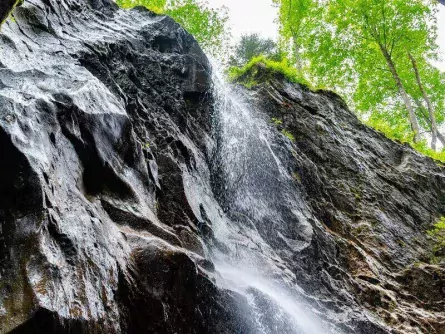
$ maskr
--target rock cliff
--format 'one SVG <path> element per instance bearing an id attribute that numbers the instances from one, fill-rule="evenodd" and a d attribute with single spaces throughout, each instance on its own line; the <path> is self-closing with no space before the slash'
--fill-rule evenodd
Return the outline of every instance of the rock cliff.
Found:
<path id="1" fill-rule="evenodd" d="M 22 3 L 23 0 L 4 0 L 0 5 L 0 26 L 7 18 L 15 7 L 16 6 Z"/>
<path id="2" fill-rule="evenodd" d="M 274 175 L 265 176 L 261 161 L 249 160 L 242 184 L 231 184 L 226 176 L 227 156 L 222 154 L 217 89 L 212 82 L 211 65 L 194 39 L 169 17 L 157 16 L 141 8 L 123 12 L 111 0 L 31 0 L 14 10 L 15 20 L 4 23 L 0 37 L 0 309 L 0 333 L 258 333 L 255 317 L 244 294 L 217 283 L 222 275 L 213 265 L 217 254 L 243 253 L 240 247 L 259 254 L 270 263 L 273 274 L 291 287 L 298 286 L 301 297 L 327 331 L 349 333 L 445 333 L 445 271 L 443 266 L 427 264 L 431 242 L 425 231 L 445 213 L 445 169 L 404 145 L 398 144 L 361 124 L 338 96 L 326 91 L 313 92 L 258 67 L 253 74 L 263 83 L 250 90 L 239 88 L 240 94 L 268 125 L 271 135 L 268 148 L 273 155 L 292 178 L 288 188 L 277 186 Z M 253 177 L 263 185 L 253 194 L 260 199 L 271 193 L 284 205 L 275 207 L 281 219 L 244 212 L 234 192 L 252 187 Z M 240 227 L 237 247 L 226 246 L 216 231 L 221 223 Z M 264 333 L 278 332 L 270 318 Z M 289 197 L 298 195 L 298 206 L 286 205 Z M 264 152 L 251 147 L 251 154 L 263 156 Z"/>

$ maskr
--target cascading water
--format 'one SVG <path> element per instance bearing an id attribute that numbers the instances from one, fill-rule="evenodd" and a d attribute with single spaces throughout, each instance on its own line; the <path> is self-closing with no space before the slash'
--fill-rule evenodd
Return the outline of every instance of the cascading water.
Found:
<path id="1" fill-rule="evenodd" d="M 252 319 L 250 332 L 259 333 L 299 333 L 312 334 L 328 332 L 316 315 L 314 310 L 303 300 L 304 292 L 298 287 L 295 277 L 282 261 L 282 257 L 304 248 L 310 243 L 313 231 L 308 221 L 304 204 L 300 199 L 300 193 L 291 172 L 283 161 L 292 161 L 291 143 L 285 136 L 276 131 L 264 115 L 250 104 L 245 103 L 242 93 L 224 82 L 215 69 L 214 80 L 217 110 L 214 121 L 214 129 L 217 146 L 212 169 L 212 187 L 226 218 L 213 225 L 215 244 L 211 255 L 219 274 L 217 283 L 223 287 L 241 294 L 247 300 L 245 310 Z M 281 147 L 288 147 L 284 151 Z"/>

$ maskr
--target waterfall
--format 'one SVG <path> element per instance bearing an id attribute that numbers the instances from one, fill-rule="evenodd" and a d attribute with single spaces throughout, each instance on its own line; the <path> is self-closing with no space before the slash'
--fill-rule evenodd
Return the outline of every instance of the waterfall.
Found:
<path id="1" fill-rule="evenodd" d="M 248 332 L 257 333 L 302 333 L 307 334 L 328 333 L 315 311 L 304 298 L 304 292 L 298 285 L 295 276 L 282 259 L 284 253 L 304 249 L 310 243 L 313 231 L 308 219 L 307 209 L 301 199 L 301 192 L 296 185 L 288 163 L 292 160 L 292 146 L 290 140 L 276 130 L 268 117 L 251 103 L 255 96 L 249 96 L 249 104 L 243 91 L 226 83 L 215 65 L 214 68 L 214 91 L 217 109 L 214 118 L 214 134 L 217 144 L 212 169 L 212 187 L 226 218 L 213 225 L 215 242 L 210 254 L 218 272 L 217 284 L 224 288 L 234 291 L 244 296 L 247 303 L 245 310 L 252 319 L 252 328 Z"/>

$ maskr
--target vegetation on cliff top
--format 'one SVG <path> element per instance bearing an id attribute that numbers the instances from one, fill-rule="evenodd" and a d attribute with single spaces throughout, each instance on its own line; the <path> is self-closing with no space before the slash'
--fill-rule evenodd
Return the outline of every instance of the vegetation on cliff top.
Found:
<path id="1" fill-rule="evenodd" d="M 339 92 L 364 123 L 380 131 L 390 138 L 410 145 L 422 153 L 445 163 L 445 136 L 440 132 L 445 124 L 445 74 L 431 64 L 431 60 L 438 60 L 437 46 L 435 42 L 438 27 L 435 18 L 438 2 L 431 0 L 393 1 L 379 0 L 273 0 L 279 9 L 280 39 L 278 43 L 255 34 L 242 36 L 240 42 L 230 53 L 229 41 L 228 14 L 225 8 L 211 9 L 207 1 L 195 0 L 116 0 L 119 5 L 126 8 L 142 5 L 155 12 L 170 15 L 194 35 L 206 52 L 229 61 L 232 66 L 228 71 L 230 79 L 242 81 L 246 86 L 254 86 L 258 78 L 251 74 L 256 65 L 262 64 L 272 73 L 280 73 L 291 82 L 299 82 L 311 87 L 321 87 Z"/>
<path id="2" fill-rule="evenodd" d="M 241 67 L 231 66 L 228 71 L 228 76 L 230 81 L 240 83 L 249 89 L 267 80 L 272 76 L 280 75 L 290 82 L 302 84 L 310 89 L 315 90 L 320 89 L 320 87 L 314 87 L 296 68 L 289 64 L 289 62 L 286 57 L 279 61 L 269 59 L 264 56 L 258 56 L 251 59 L 248 63 Z M 413 133 L 401 128 L 396 128 L 388 126 L 385 122 L 381 122 L 371 117 L 368 119 L 362 119 L 365 124 L 374 128 L 389 138 L 402 143 L 407 143 L 412 147 L 421 153 L 432 158 L 437 161 L 445 163 L 445 150 L 434 150 L 430 148 L 425 138 L 417 142 L 412 141 Z"/>
<path id="3" fill-rule="evenodd" d="M 431 64 L 431 60 L 436 60 L 438 56 L 436 41 L 438 27 L 435 17 L 438 4 L 435 0 L 415 0 L 411 1 L 399 0 L 334 0 L 330 1 L 316 0 L 273 0 L 279 6 L 279 14 L 281 45 L 286 51 L 293 64 L 305 77 L 316 85 L 326 86 L 342 94 L 347 101 L 365 122 L 383 131 L 390 136 L 418 145 L 427 137 L 432 151 L 437 151 L 439 141 L 445 146 L 445 138 L 440 132 L 441 125 L 445 123 L 444 108 L 445 74 Z"/>
<path id="4" fill-rule="evenodd" d="M 229 80 L 233 82 L 239 82 L 249 88 L 258 84 L 258 70 L 261 66 L 265 68 L 264 74 L 268 73 L 271 74 L 280 74 L 289 81 L 295 83 L 301 83 L 309 86 L 309 84 L 294 67 L 290 66 L 287 59 L 285 58 L 279 61 L 270 59 L 262 55 L 250 59 L 251 60 L 242 67 L 231 66 L 228 71 Z"/>
<path id="5" fill-rule="evenodd" d="M 230 33 L 227 23 L 228 17 L 227 9 L 224 7 L 217 9 L 210 8 L 206 1 L 194 0 L 116 0 L 117 4 L 124 8 L 132 8 L 136 6 L 143 6 L 152 11 L 158 14 L 165 14 L 170 16 L 183 26 L 186 30 L 194 36 L 204 50 L 209 53 L 215 56 L 222 54 L 227 53 Z"/>

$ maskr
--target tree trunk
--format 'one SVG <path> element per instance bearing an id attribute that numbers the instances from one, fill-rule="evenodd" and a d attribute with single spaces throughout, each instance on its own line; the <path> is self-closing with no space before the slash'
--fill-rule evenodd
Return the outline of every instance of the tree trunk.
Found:
<path id="1" fill-rule="evenodd" d="M 432 126 L 430 117 L 424 112 L 424 108 L 423 107 L 418 100 L 415 100 L 416 103 L 420 111 L 422 111 L 422 116 L 428 124 L 432 133 Z M 437 138 L 442 144 L 445 149 L 445 136 L 442 135 L 438 129 L 437 128 L 436 135 L 437 133 Z"/>
<path id="2" fill-rule="evenodd" d="M 445 137 L 439 132 L 437 132 L 437 136 L 439 140 L 442 144 L 444 149 L 445 149 Z"/>
<path id="3" fill-rule="evenodd" d="M 302 70 L 302 63 L 300 55 L 300 46 L 298 40 L 298 33 L 297 33 L 292 25 L 290 25 L 290 28 L 292 36 L 294 47 L 294 48 L 296 67 L 299 73 L 301 74 Z M 288 19 L 290 18 L 289 17 L 292 12 L 293 1 L 291 0 L 289 2 L 289 6 Z"/>
<path id="4" fill-rule="evenodd" d="M 422 84 L 421 80 L 416 61 L 413 56 L 409 52 L 408 55 L 412 63 L 413 68 L 415 73 L 418 86 L 427 105 L 430 121 L 431 125 L 432 135 L 431 147 L 434 151 L 436 150 L 437 140 L 437 134 L 438 132 L 436 119 L 434 113 L 433 107 L 431 101 Z"/>
<path id="5" fill-rule="evenodd" d="M 11 12 L 14 8 L 16 6 L 22 3 L 24 1 L 22 0 L 0 0 L 0 27 L 8 17 Z"/>
<path id="6" fill-rule="evenodd" d="M 300 46 L 298 43 L 297 39 L 294 36 L 294 49 L 295 55 L 296 67 L 299 73 L 301 74 L 302 72 L 302 62 L 300 52 Z"/>
<path id="7" fill-rule="evenodd" d="M 395 81 L 399 92 L 401 95 L 409 115 L 409 118 L 412 130 L 414 133 L 414 142 L 419 142 L 421 138 L 420 137 L 420 128 L 410 99 L 396 70 L 395 65 L 390 55 L 387 50 L 383 45 L 379 43 L 380 50 L 385 59 Z"/>

